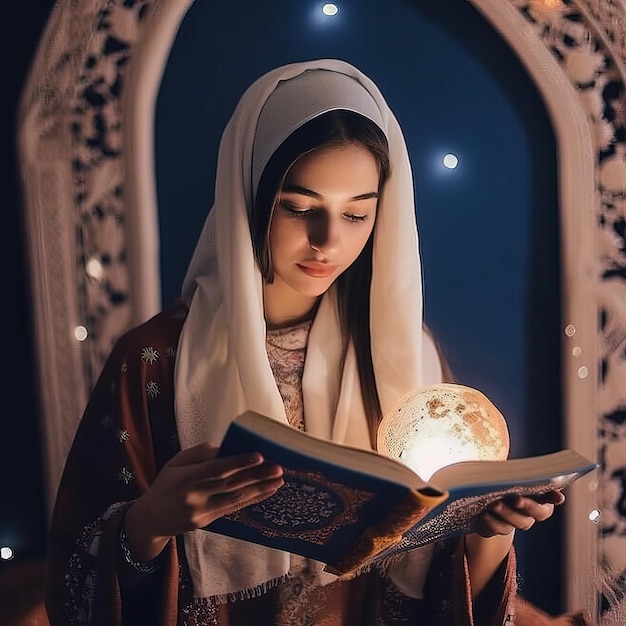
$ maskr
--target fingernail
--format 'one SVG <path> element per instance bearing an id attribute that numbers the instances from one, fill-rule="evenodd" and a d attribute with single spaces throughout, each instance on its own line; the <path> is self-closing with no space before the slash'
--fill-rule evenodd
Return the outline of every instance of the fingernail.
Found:
<path id="1" fill-rule="evenodd" d="M 258 463 L 262 461 L 262 456 L 258 453 L 252 453 L 248 458 L 249 462 L 252 463 Z"/>

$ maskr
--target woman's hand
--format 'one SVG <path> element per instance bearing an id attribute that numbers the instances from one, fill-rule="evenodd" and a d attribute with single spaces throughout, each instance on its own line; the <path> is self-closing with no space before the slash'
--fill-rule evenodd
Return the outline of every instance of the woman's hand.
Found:
<path id="1" fill-rule="evenodd" d="M 540 496 L 528 497 L 517 496 L 498 501 L 473 521 L 469 534 L 464 537 L 473 599 L 483 590 L 506 557 L 511 547 L 516 529 L 529 530 L 536 522 L 544 521 L 553 515 L 555 506 L 562 504 L 566 497 L 559 491 L 551 491 Z"/>
<path id="2" fill-rule="evenodd" d="M 498 501 L 477 518 L 472 525 L 471 532 L 476 533 L 484 537 L 490 537 L 496 535 L 508 535 L 516 529 L 528 530 L 537 522 L 544 521 L 553 515 L 555 506 L 562 504 L 565 500 L 565 496 L 559 491 L 554 490 L 542 495 L 531 497 L 516 496 Z"/>
<path id="3" fill-rule="evenodd" d="M 200 528 L 227 514 L 273 495 L 283 484 L 282 467 L 265 461 L 259 453 L 216 458 L 218 448 L 203 443 L 180 452 L 165 465 L 148 491 L 128 508 L 125 518 L 125 525 L 128 544 L 135 559 L 141 561 L 151 560 L 161 552 L 170 538 L 184 532 Z"/>

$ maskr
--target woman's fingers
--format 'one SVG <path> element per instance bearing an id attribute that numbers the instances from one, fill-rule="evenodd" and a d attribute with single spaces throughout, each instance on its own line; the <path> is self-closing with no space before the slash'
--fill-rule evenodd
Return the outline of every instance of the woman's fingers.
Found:
<path id="1" fill-rule="evenodd" d="M 208 497 L 213 519 L 234 513 L 236 511 L 260 502 L 272 496 L 283 484 L 282 477 L 260 482 L 244 487 L 237 491 L 218 493 Z"/>
<path id="2" fill-rule="evenodd" d="M 199 482 L 196 486 L 197 489 L 201 490 L 209 496 L 239 492 L 249 487 L 260 487 L 264 483 L 279 480 L 282 486 L 282 481 L 283 471 L 281 467 L 274 464 L 267 463 L 260 466 L 242 470 L 230 475 L 224 479 L 209 479 Z"/>
<path id="3" fill-rule="evenodd" d="M 260 454 L 252 453 L 220 458 L 215 457 L 219 449 L 206 444 L 201 444 L 180 452 L 165 465 L 148 491 L 140 498 L 142 505 L 140 509 L 151 522 L 151 535 L 156 536 L 171 536 L 206 525 L 224 514 L 246 506 L 253 501 L 266 498 L 282 486 L 282 467 L 264 460 Z"/>
<path id="4" fill-rule="evenodd" d="M 204 443 L 181 451 L 168 462 L 166 466 L 188 469 L 190 479 L 195 477 L 199 480 L 210 479 L 222 479 L 242 469 L 260 465 L 264 459 L 258 452 L 216 458 L 219 448 Z"/>
<path id="5" fill-rule="evenodd" d="M 239 463 L 246 463 L 246 456 L 214 460 L 209 470 L 209 475 L 195 483 L 194 488 L 204 501 L 201 516 L 202 521 L 207 516 L 214 519 L 246 507 L 255 502 L 261 501 L 272 495 L 284 484 L 282 467 L 270 462 L 263 462 L 259 465 L 246 466 Z"/>
<path id="6" fill-rule="evenodd" d="M 551 501 L 555 498 L 546 495 L 540 499 L 517 496 L 510 500 L 505 500 L 498 504 L 499 510 L 495 509 L 497 513 L 508 521 L 511 520 L 517 521 L 524 518 L 530 518 L 534 521 L 530 525 L 535 522 L 543 522 L 553 515 L 556 502 Z M 558 498 L 559 503 L 563 501 Z"/>
<path id="7" fill-rule="evenodd" d="M 259 482 L 282 477 L 283 471 L 282 467 L 268 461 L 263 461 L 258 464 L 247 464 L 246 457 L 231 457 L 220 459 L 207 463 L 200 475 L 196 474 L 193 488 L 199 489 L 211 494 L 236 491 Z"/>
<path id="8" fill-rule="evenodd" d="M 535 501 L 541 503 L 550 503 L 559 506 L 565 502 L 565 495 L 561 491 L 557 490 L 553 490 L 543 494 L 538 495 L 531 498 L 529 498 Z"/>
<path id="9" fill-rule="evenodd" d="M 522 530 L 529 530 L 537 521 L 541 522 L 546 520 L 553 515 L 555 503 L 548 500 L 547 502 L 541 502 L 532 498 L 519 496 L 505 501 L 499 501 L 492 507 L 490 512 L 500 520 L 505 523 Z"/>
<path id="10" fill-rule="evenodd" d="M 240 481 L 264 479 L 282 474 L 282 468 L 270 462 L 265 462 L 261 454 L 255 452 L 231 456 L 216 458 L 218 448 L 203 443 L 180 452 L 167 463 L 167 467 L 174 468 L 180 482 L 194 487 L 220 489 L 228 489 L 232 484 L 238 487 Z M 216 484 L 211 486 L 211 482 Z"/>
<path id="11" fill-rule="evenodd" d="M 474 520 L 471 527 L 471 531 L 484 537 L 491 537 L 495 535 L 505 535 L 509 534 L 515 530 L 515 526 L 503 519 L 492 510 L 488 510 Z"/>
<path id="12" fill-rule="evenodd" d="M 508 534 L 516 529 L 529 530 L 535 523 L 544 521 L 551 517 L 556 507 L 565 501 L 565 496 L 559 491 L 554 490 L 538 496 L 530 497 L 517 496 L 496 502 L 492 507 L 476 519 L 472 525 L 471 531 L 486 537 L 498 534 L 503 535 Z"/>
<path id="13" fill-rule="evenodd" d="M 279 488 L 283 486 L 284 482 L 283 477 L 279 477 L 243 485 L 237 489 L 231 491 L 217 492 L 208 496 L 214 505 L 219 506 L 237 504 L 236 508 L 243 508 L 256 501 L 260 501 L 274 494 Z"/>
<path id="14" fill-rule="evenodd" d="M 525 510 L 514 508 L 501 501 L 492 506 L 491 513 L 506 524 L 522 530 L 529 530 L 534 524 L 537 518 L 530 514 Z M 544 505 L 548 506 L 552 507 L 552 505 Z"/>

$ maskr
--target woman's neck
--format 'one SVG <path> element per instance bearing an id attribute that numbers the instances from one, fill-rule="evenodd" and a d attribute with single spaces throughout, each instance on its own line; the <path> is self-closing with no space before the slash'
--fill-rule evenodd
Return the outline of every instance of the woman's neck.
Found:
<path id="1" fill-rule="evenodd" d="M 273 330 L 293 326 L 310 319 L 314 318 L 321 297 L 304 297 L 300 294 L 294 293 L 292 294 L 286 293 L 283 289 L 279 295 L 272 289 L 272 285 L 265 284 L 264 287 L 264 311 L 267 327 Z"/>

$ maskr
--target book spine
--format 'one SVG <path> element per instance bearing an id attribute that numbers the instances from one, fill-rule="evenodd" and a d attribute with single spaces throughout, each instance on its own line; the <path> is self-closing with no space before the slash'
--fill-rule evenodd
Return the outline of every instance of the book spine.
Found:
<path id="1" fill-rule="evenodd" d="M 424 517 L 432 507 L 424 504 L 422 496 L 416 492 L 409 490 L 378 523 L 367 528 L 351 546 L 335 561 L 327 564 L 326 570 L 337 575 L 347 574 L 366 565 L 383 551 L 399 542 L 404 534 Z"/>

